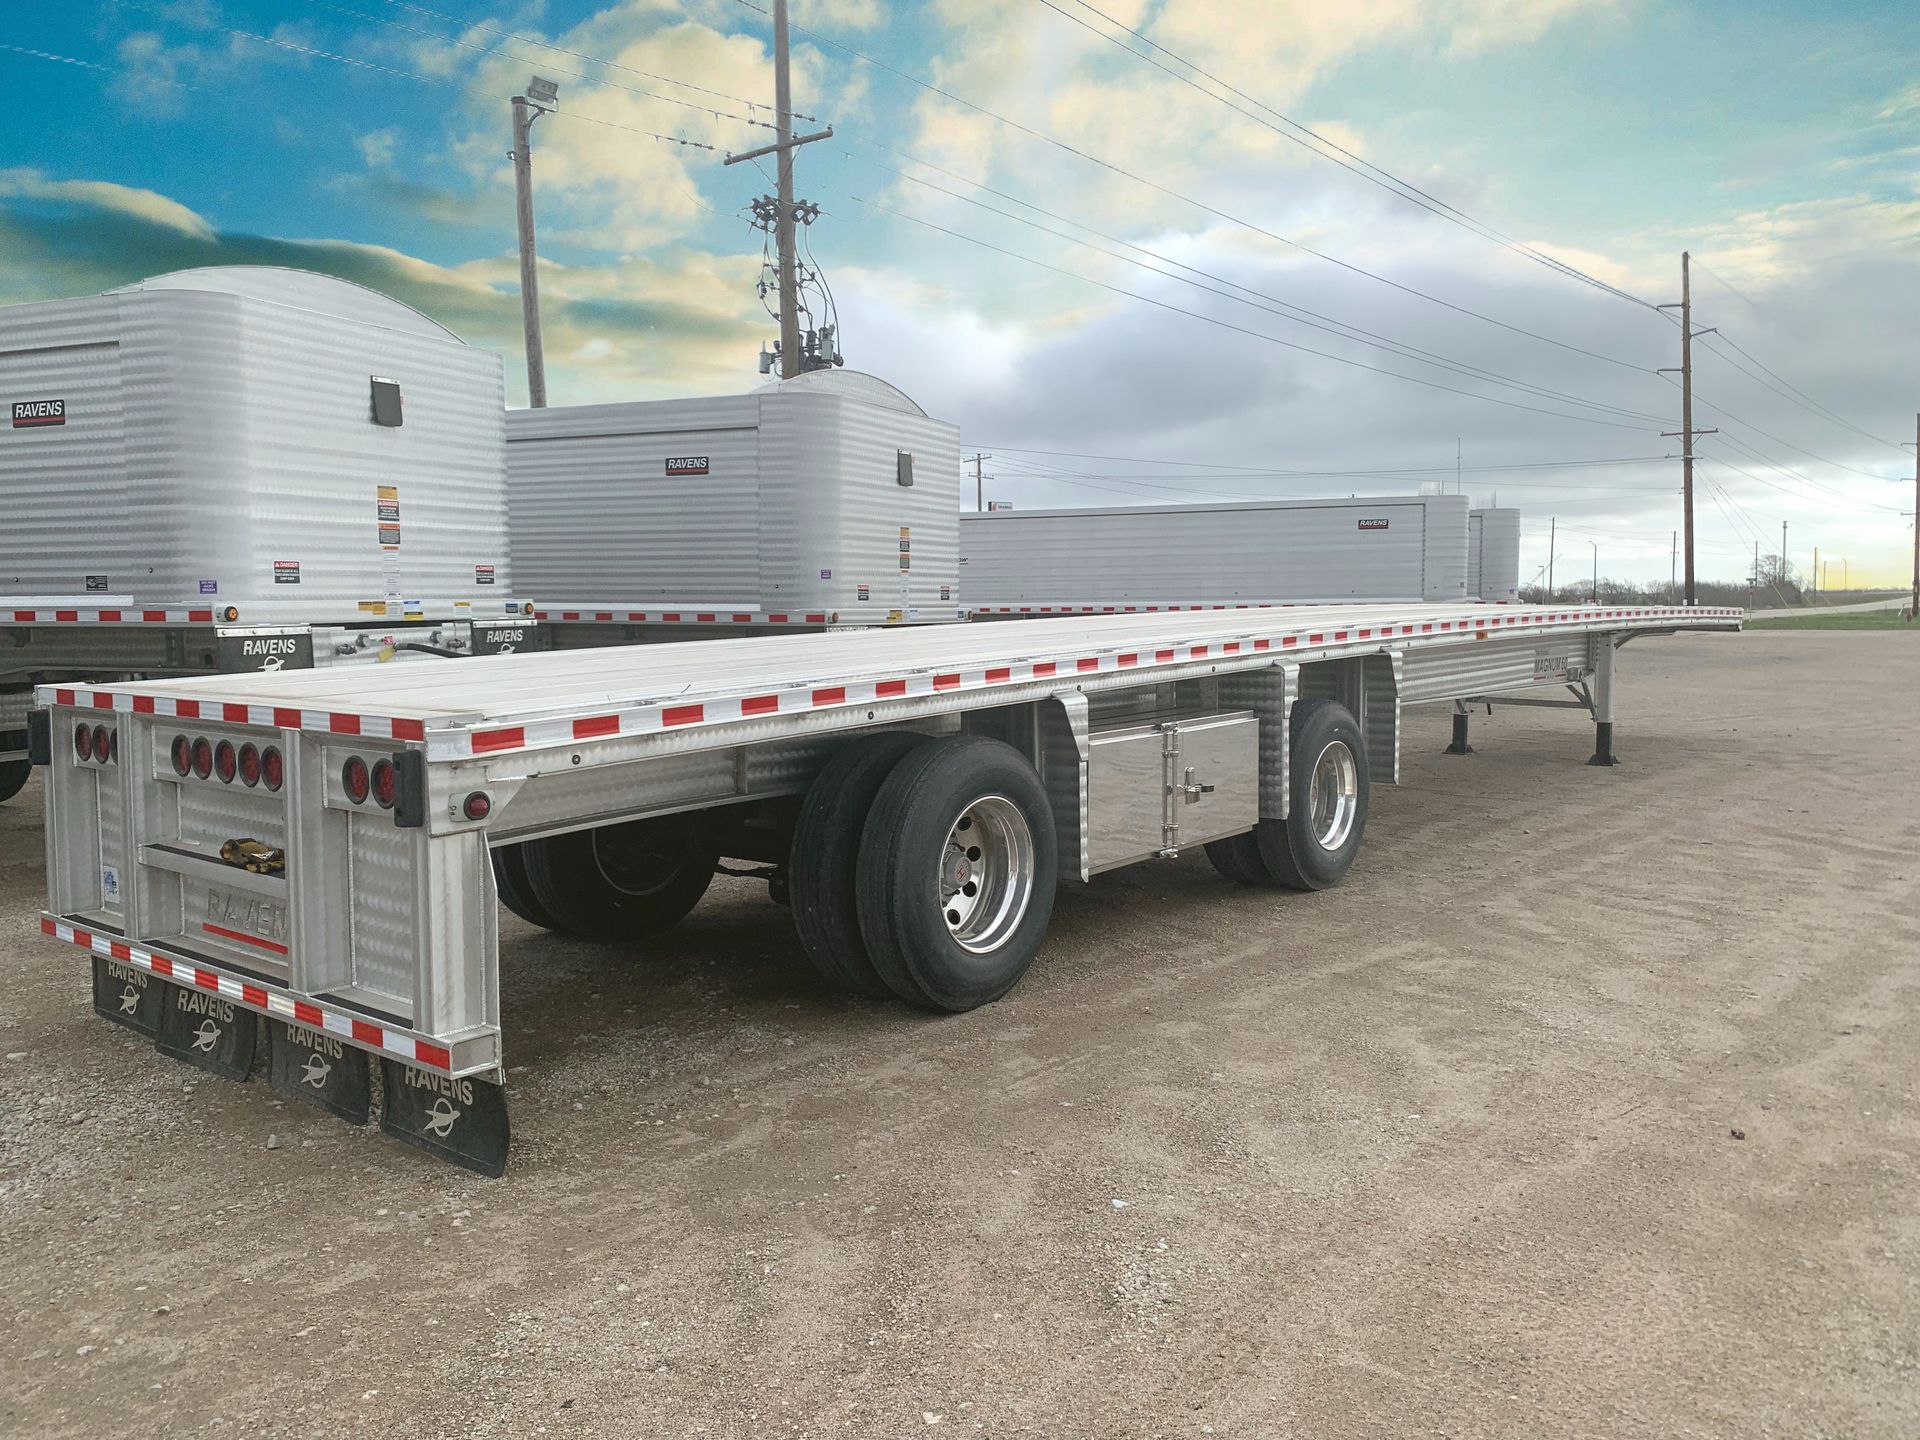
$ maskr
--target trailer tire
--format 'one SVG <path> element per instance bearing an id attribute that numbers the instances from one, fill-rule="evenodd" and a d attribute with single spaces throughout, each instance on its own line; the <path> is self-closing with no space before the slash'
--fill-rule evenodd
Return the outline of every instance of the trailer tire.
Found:
<path id="1" fill-rule="evenodd" d="M 1364 737 L 1351 711 L 1333 700 L 1315 699 L 1296 702 L 1292 710 L 1290 756 L 1289 815 L 1285 821 L 1262 820 L 1256 832 L 1260 855 L 1275 884 L 1296 890 L 1319 891 L 1335 885 L 1345 876 L 1361 846 L 1369 806 L 1370 784 Z"/>
<path id="2" fill-rule="evenodd" d="M 809 786 L 796 823 L 788 869 L 794 925 L 804 952 L 821 976 L 832 984 L 867 996 L 891 998 L 894 993 L 874 967 L 861 933 L 857 901 L 857 858 L 868 815 L 881 786 L 900 761 L 929 738 L 910 731 L 890 731 L 856 737 L 834 754 Z"/>
<path id="3" fill-rule="evenodd" d="M 554 917 L 534 896 L 527 873 L 525 858 L 520 844 L 497 847 L 490 852 L 499 901 L 512 913 L 529 924 L 549 930 L 562 929 Z"/>
<path id="4" fill-rule="evenodd" d="M 0 803 L 10 800 L 24 788 L 31 774 L 31 761 L 24 759 L 0 762 Z"/>
<path id="5" fill-rule="evenodd" d="M 1231 882 L 1247 886 L 1267 886 L 1275 882 L 1262 857 L 1257 833 L 1251 831 L 1206 843 L 1206 855 L 1218 873 Z"/>
<path id="6" fill-rule="evenodd" d="M 521 849 L 531 896 L 564 931 L 596 941 L 629 941 L 643 939 L 673 927 L 694 907 L 711 883 L 718 858 L 717 845 L 705 820 L 695 812 L 621 823 L 525 842 Z"/>
<path id="7" fill-rule="evenodd" d="M 920 746 L 895 766 L 874 800 L 860 846 L 856 870 L 859 925 L 875 970 L 907 1002 L 951 1014 L 972 1009 L 1004 995 L 1029 969 L 1050 921 L 1058 872 L 1057 831 L 1044 783 L 1023 755 L 1002 741 L 955 735 Z"/>

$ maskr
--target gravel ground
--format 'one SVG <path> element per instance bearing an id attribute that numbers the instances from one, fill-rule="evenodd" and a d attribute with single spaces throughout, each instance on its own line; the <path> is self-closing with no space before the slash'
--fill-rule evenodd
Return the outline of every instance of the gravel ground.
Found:
<path id="1" fill-rule="evenodd" d="M 829 994 L 807 974 L 764 887 L 724 881 L 659 954 L 642 961 L 502 922 L 516 1156 L 506 1180 L 482 1181 L 378 1135 L 181 1066 L 89 1013 L 85 966 L 37 935 L 39 787 L 0 809 L 0 1424 L 6 1435 L 494 1436 L 1115 1436 L 1910 1437 L 1920 1434 L 1920 782 L 1920 650 L 1880 635 L 1775 632 L 1641 641 L 1624 652 L 1619 771 L 1585 768 L 1591 732 L 1566 713 L 1513 710 L 1475 719 L 1475 757 L 1444 758 L 1445 713 L 1409 715 L 1407 785 L 1376 791 L 1367 849 L 1346 886 L 1312 898 L 1233 890 L 1196 855 L 1063 890 L 1050 944 L 1016 994 L 973 1015 L 939 1020 Z"/>

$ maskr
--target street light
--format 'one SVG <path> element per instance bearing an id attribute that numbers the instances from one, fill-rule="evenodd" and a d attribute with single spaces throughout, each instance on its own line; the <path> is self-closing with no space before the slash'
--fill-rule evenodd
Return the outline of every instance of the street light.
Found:
<path id="1" fill-rule="evenodd" d="M 557 83 L 536 75 L 531 78 L 523 95 L 512 97 L 515 178 L 520 255 L 521 291 L 530 405 L 541 409 L 546 403 L 543 342 L 541 337 L 532 191 L 530 130 L 534 119 L 557 106 Z"/>
<path id="2" fill-rule="evenodd" d="M 1593 579 L 1591 599 L 1593 603 L 1598 604 L 1598 589 L 1597 542 L 1589 541 L 1593 551 Z"/>

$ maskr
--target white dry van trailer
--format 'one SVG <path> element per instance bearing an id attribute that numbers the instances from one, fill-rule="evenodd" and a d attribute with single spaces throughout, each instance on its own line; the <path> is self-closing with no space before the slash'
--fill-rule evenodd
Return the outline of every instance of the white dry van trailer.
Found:
<path id="1" fill-rule="evenodd" d="M 996 616 L 1285 604 L 1421 600 L 1452 601 L 1467 598 L 1467 497 L 1413 496 L 999 511 L 961 516 L 960 577 L 968 609 L 978 616 Z"/>
<path id="2" fill-rule="evenodd" d="M 1519 599 L 1521 518 L 1519 509 L 1500 507 L 1474 509 L 1468 514 L 1467 586 L 1468 594 L 1492 603 L 1511 603 Z"/>
<path id="3" fill-rule="evenodd" d="M 868 374 L 835 370 L 812 372 L 738 395 L 519 410 L 507 414 L 509 545 L 517 584 L 541 603 L 535 613 L 551 645 L 566 648 L 696 637 L 717 628 L 728 633 L 954 621 L 963 618 L 957 595 L 956 562 L 960 453 L 957 427 L 932 418 L 898 389 Z"/>
<path id="4" fill-rule="evenodd" d="M 339 279 L 272 267 L 217 267 L 166 274 L 96 296 L 0 307 L 0 392 L 9 414 L 0 449 L 0 791 L 9 796 L 26 780 L 24 710 L 33 684 L 376 661 L 398 655 L 490 653 L 520 643 L 529 619 L 511 593 L 506 547 L 501 363 L 403 304 Z"/>
<path id="5" fill-rule="evenodd" d="M 638 946 L 694 906 L 722 857 L 762 864 L 810 959 L 833 983 L 944 1012 L 992 1001 L 1020 980 L 1046 935 L 1056 883 L 1201 846 L 1232 881 L 1313 890 L 1337 883 L 1360 852 L 1372 784 L 1398 781 L 1402 708 L 1451 700 L 1462 750 L 1466 701 L 1578 705 L 1595 719 L 1595 763 L 1610 763 L 1618 647 L 1650 633 L 1740 627 L 1739 610 L 1500 607 L 1456 601 L 1095 617 L 737 638 L 504 656 L 470 664 L 296 671 L 121 686 L 42 688 L 33 741 L 48 770 L 46 932 L 92 960 L 94 1008 L 208 1070 L 245 1079 L 261 1057 L 275 1086 L 364 1124 L 378 1101 L 383 1129 L 461 1164 L 499 1174 L 508 1154 L 497 903 L 540 927 Z M 283 783 L 257 779 L 270 754 Z"/>

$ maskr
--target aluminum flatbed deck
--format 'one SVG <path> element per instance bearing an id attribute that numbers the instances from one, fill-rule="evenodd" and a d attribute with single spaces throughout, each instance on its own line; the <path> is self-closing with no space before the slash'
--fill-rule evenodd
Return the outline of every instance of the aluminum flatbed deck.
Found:
<path id="1" fill-rule="evenodd" d="M 752 863 L 792 912 L 801 949 L 833 984 L 946 1012 L 990 1002 L 1016 983 L 1043 944 L 1056 882 L 1199 847 L 1236 883 L 1313 890 L 1339 882 L 1360 852 L 1371 784 L 1398 781 L 1401 707 L 1451 701 L 1462 753 L 1470 700 L 1565 706 L 1592 715 L 1595 764 L 1611 764 L 1617 648 L 1640 635 L 1739 628 L 1741 612 L 1722 609 L 1498 606 L 1458 602 L 1109 615 L 935 628 L 779 635 L 100 687 L 41 687 L 36 739 L 48 771 L 48 933 L 93 957 L 96 1010 L 215 1072 L 244 1079 L 263 1045 L 277 1086 L 361 1123 L 371 1114 L 364 1051 L 385 1065 L 383 1127 L 436 1153 L 496 1174 L 507 1156 L 496 904 L 546 928 L 598 941 L 640 945 L 693 907 L 722 859 Z"/>

